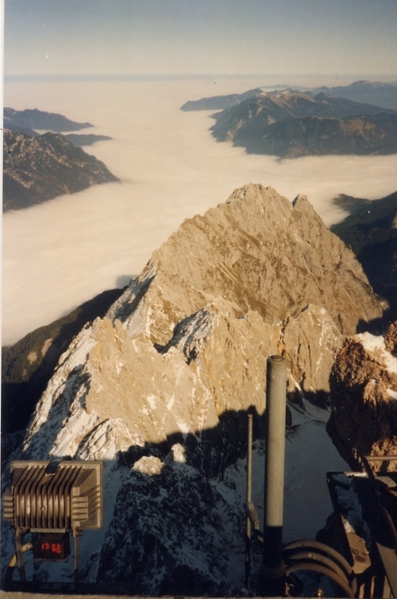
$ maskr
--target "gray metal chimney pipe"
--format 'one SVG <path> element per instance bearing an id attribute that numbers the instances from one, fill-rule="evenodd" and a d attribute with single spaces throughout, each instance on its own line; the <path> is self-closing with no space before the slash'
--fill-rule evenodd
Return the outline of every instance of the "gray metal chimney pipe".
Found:
<path id="1" fill-rule="evenodd" d="M 267 362 L 266 419 L 266 451 L 265 484 L 264 515 L 265 515 L 263 560 L 262 565 L 262 581 L 265 586 L 265 591 L 268 596 L 283 596 L 285 591 L 285 569 L 282 559 L 282 538 L 283 516 L 284 483 L 285 443 L 286 408 L 287 362 L 284 356 L 276 355 L 268 358 Z"/>

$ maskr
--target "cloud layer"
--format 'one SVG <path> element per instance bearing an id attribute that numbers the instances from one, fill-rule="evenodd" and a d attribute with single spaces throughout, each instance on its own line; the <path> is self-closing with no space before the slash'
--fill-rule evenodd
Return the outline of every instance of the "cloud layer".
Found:
<path id="1" fill-rule="evenodd" d="M 7 83 L 5 105 L 16 109 L 35 108 L 61 113 L 74 120 L 93 122 L 96 128 L 89 131 L 112 136 L 112 141 L 101 142 L 85 150 L 105 162 L 109 169 L 121 179 L 121 183 L 98 186 L 74 195 L 61 197 L 34 208 L 5 215 L 3 231 L 3 344 L 13 343 L 34 328 L 48 323 L 106 288 L 113 288 L 129 277 L 139 273 L 153 251 L 187 218 L 225 201 L 234 189 L 250 182 L 270 185 L 291 200 L 300 193 L 305 194 L 328 225 L 340 219 L 344 213 L 334 207 L 331 200 L 340 193 L 373 199 L 382 197 L 396 190 L 397 184 L 395 177 L 397 157 L 317 157 L 283 161 L 267 156 L 251 156 L 227 143 L 216 143 L 208 130 L 212 123 L 209 112 L 186 113 L 178 109 L 187 100 L 222 93 L 240 93 L 266 81 L 223 80 L 215 82 L 210 80 L 142 81 L 99 81 L 83 82 L 67 81 Z"/>

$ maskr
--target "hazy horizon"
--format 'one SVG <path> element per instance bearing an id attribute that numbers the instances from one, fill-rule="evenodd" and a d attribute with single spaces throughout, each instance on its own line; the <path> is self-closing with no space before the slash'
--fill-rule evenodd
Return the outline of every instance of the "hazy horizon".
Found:
<path id="1" fill-rule="evenodd" d="M 395 76 L 397 64 L 395 30 L 397 19 L 397 3 L 393 0 L 346 0 L 335 2 L 327 0 L 226 0 L 191 2 L 184 0 L 114 0 L 110 3 L 105 0 L 5 0 L 5 75 L 72 74 L 76 75 L 133 74 L 165 75 L 171 73 L 191 76 L 204 73 L 244 76 L 248 73 L 274 75 L 292 74 L 340 76 L 346 74 L 378 74 L 383 77 Z"/>

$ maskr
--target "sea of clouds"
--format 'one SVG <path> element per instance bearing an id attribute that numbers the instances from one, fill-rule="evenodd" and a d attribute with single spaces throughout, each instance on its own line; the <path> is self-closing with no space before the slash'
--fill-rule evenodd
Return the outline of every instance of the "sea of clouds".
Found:
<path id="1" fill-rule="evenodd" d="M 3 219 L 3 345 L 14 343 L 30 331 L 55 319 L 104 290 L 126 284 L 130 277 L 139 273 L 151 255 L 185 219 L 226 201 L 234 189 L 251 182 L 271 186 L 291 200 L 299 194 L 305 194 L 328 225 L 343 218 L 344 213 L 333 205 L 332 198 L 341 193 L 372 199 L 380 198 L 396 190 L 397 156 L 375 157 L 314 157 L 280 161 L 276 157 L 247 155 L 243 149 L 215 141 L 209 130 L 212 123 L 211 112 L 182 112 L 179 107 L 186 101 L 226 93 L 241 93 L 255 87 L 270 84 L 265 79 L 209 79 L 190 79 L 81 81 L 67 80 L 5 82 L 5 105 L 16 109 L 34 108 L 63 114 L 71 119 L 95 124 L 88 132 L 110 135 L 112 140 L 97 143 L 84 149 L 104 162 L 121 182 L 93 187 L 77 194 L 64 196 L 30 209 L 6 213 Z"/>

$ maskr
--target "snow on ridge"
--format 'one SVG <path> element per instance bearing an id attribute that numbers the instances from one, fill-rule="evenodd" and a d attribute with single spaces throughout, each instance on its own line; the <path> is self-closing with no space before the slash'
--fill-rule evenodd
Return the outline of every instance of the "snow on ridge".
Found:
<path id="1" fill-rule="evenodd" d="M 362 345 L 365 351 L 372 354 L 378 363 L 385 367 L 390 373 L 397 374 L 397 357 L 394 356 L 386 350 L 385 341 L 383 336 L 375 336 L 368 332 L 355 335 L 355 337 Z"/>
<path id="2" fill-rule="evenodd" d="M 393 399 L 397 400 L 397 391 L 391 389 L 387 389 L 386 391 L 389 397 Z"/>
<path id="3" fill-rule="evenodd" d="M 67 350 L 61 355 L 55 376 L 50 381 L 36 408 L 34 417 L 28 432 L 27 442 L 34 435 L 48 422 L 51 413 L 58 399 L 62 397 L 63 399 L 62 403 L 65 403 L 64 398 L 70 395 L 72 399 L 75 389 L 75 382 L 79 377 L 84 378 L 82 374 L 86 360 L 88 355 L 96 344 L 93 332 L 94 325 L 84 328 L 74 340 Z M 58 406 L 58 410 L 62 411 L 62 406 Z"/>
<path id="4" fill-rule="evenodd" d="M 78 396 L 69 409 L 70 415 L 67 421 L 67 426 L 61 428 L 57 436 L 49 453 L 51 455 L 62 457 L 67 456 L 73 457 L 77 450 L 81 440 L 91 431 L 98 421 L 100 417 L 96 412 L 87 413 L 84 406 L 79 397 Z M 78 406 L 76 409 L 75 405 L 77 400 Z"/>
<path id="5" fill-rule="evenodd" d="M 368 351 L 374 352 L 378 349 L 385 350 L 385 345 L 383 336 L 375 336 L 368 332 L 364 332 L 356 335 L 356 337 L 362 344 L 364 348 Z"/>

